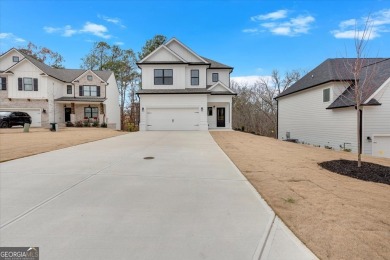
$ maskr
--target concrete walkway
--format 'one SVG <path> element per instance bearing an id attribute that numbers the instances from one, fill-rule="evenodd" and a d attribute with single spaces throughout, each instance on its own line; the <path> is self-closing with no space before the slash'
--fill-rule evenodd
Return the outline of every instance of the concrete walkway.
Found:
<path id="1" fill-rule="evenodd" d="M 317 259 L 314 255 L 288 230 L 213 140 L 208 132 L 138 132 L 16 160 L 0 164 L 0 246 L 36 246 L 40 248 L 41 259 L 233 259 Z M 144 157 L 155 157 L 148 160 Z"/>

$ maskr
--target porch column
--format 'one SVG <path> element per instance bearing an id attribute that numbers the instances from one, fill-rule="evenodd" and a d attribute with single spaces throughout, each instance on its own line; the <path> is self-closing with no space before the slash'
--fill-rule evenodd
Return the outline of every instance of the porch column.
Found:
<path id="1" fill-rule="evenodd" d="M 230 101 L 229 104 L 229 110 L 230 124 L 230 129 L 232 129 L 232 101 Z"/>
<path id="2" fill-rule="evenodd" d="M 100 109 L 99 114 L 99 122 L 101 123 L 105 122 L 105 117 L 104 108 L 104 104 L 102 103 L 100 103 L 99 108 L 100 108 L 99 111 Z"/>
<path id="3" fill-rule="evenodd" d="M 70 119 L 73 124 L 76 122 L 75 111 L 75 104 L 73 103 L 71 103 L 71 112 Z"/>

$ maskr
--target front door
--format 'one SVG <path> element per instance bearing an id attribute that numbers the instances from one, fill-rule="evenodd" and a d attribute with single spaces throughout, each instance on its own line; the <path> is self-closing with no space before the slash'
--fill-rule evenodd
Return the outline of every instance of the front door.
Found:
<path id="1" fill-rule="evenodd" d="M 217 127 L 225 127 L 225 108 L 217 108 Z"/>
<path id="2" fill-rule="evenodd" d="M 70 122 L 71 120 L 71 108 L 65 108 L 65 122 Z"/>

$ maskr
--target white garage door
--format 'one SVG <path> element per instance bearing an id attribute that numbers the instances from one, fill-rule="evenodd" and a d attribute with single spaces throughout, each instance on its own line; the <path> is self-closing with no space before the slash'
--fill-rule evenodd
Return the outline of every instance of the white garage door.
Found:
<path id="1" fill-rule="evenodd" d="M 372 151 L 372 155 L 374 156 L 381 157 L 390 158 L 390 135 L 375 135 L 373 136 Z"/>
<path id="2" fill-rule="evenodd" d="M 41 121 L 41 109 L 23 109 L 5 108 L 1 108 L 0 111 L 15 111 L 24 112 L 30 115 L 31 116 L 32 122 L 31 127 L 40 127 L 42 126 Z"/>
<path id="3" fill-rule="evenodd" d="M 200 120 L 198 108 L 154 108 L 147 110 L 147 120 L 146 118 L 147 126 L 147 130 L 199 130 L 199 120 Z"/>

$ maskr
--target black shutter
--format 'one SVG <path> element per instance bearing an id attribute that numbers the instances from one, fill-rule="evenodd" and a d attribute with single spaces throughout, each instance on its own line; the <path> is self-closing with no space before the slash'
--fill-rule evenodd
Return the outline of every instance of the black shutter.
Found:
<path id="1" fill-rule="evenodd" d="M 1 82 L 2 82 L 1 89 L 2 90 L 6 90 L 6 79 L 8 78 L 5 77 L 0 78 L 2 79 Z"/>
<path id="2" fill-rule="evenodd" d="M 97 86 L 97 96 L 100 96 L 100 86 Z"/>
<path id="3" fill-rule="evenodd" d="M 18 90 L 21 91 L 23 90 L 23 81 L 22 83 L 23 79 L 22 78 L 18 78 Z"/>
<path id="4" fill-rule="evenodd" d="M 33 87 L 34 91 L 38 91 L 38 80 L 39 79 L 35 78 L 33 80 Z"/>
<path id="5" fill-rule="evenodd" d="M 83 87 L 81 84 L 79 87 L 79 96 L 83 96 Z"/>

